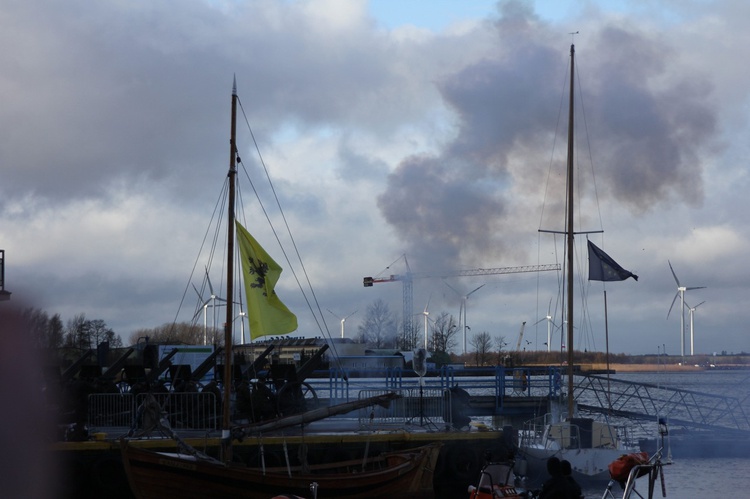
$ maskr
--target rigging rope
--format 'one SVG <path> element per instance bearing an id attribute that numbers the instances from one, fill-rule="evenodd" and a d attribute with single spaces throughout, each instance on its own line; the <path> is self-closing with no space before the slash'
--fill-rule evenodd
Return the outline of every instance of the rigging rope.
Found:
<path id="1" fill-rule="evenodd" d="M 284 212 L 259 147 L 240 99 L 238 99 L 239 106 L 246 125 L 272 193 L 287 232 L 305 278 L 310 295 L 315 306 L 314 308 L 295 270 L 265 207 L 243 163 L 238 158 L 238 162 L 242 165 L 243 171 L 253 190 L 264 214 L 280 247 L 285 259 L 312 314 L 316 324 L 323 337 L 329 340 L 328 343 L 339 369 L 343 372 L 339 357 L 329 329 L 310 279 Z"/>

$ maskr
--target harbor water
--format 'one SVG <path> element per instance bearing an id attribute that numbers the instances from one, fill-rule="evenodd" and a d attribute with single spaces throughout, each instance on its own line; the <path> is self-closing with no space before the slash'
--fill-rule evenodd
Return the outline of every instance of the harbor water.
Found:
<path id="1" fill-rule="evenodd" d="M 750 497 L 750 458 L 711 458 L 707 459 L 697 458 L 674 458 L 672 464 L 664 467 L 664 480 L 667 498 L 683 499 L 704 498 L 737 498 Z M 606 486 L 593 487 L 584 488 L 585 499 L 601 499 Z M 621 497 L 622 489 L 616 484 L 612 490 L 615 497 Z M 655 490 L 655 497 L 662 497 L 658 481 Z"/>
<path id="2" fill-rule="evenodd" d="M 672 452 L 672 464 L 664 466 L 664 480 L 667 498 L 698 498 L 709 497 L 720 498 L 750 497 L 750 447 L 744 456 L 720 457 L 705 458 L 692 455 L 688 457 L 680 456 L 678 452 Z M 693 390 L 700 392 L 735 397 L 742 401 L 745 414 L 750 414 L 750 374 L 747 370 L 733 371 L 710 370 L 712 371 L 689 372 L 627 373 L 612 375 L 617 378 L 630 381 L 656 384 L 661 386 Z M 586 487 L 584 491 L 586 499 L 602 498 L 604 487 Z M 619 485 L 614 485 L 613 492 L 616 498 L 621 492 Z M 662 497 L 658 482 L 654 497 Z M 681 438 L 689 438 L 689 432 Z"/>

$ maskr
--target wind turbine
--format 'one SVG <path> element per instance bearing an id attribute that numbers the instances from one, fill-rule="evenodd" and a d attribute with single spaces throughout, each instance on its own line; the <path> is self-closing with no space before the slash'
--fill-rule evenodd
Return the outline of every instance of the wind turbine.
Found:
<path id="1" fill-rule="evenodd" d="M 486 284 L 483 284 L 473 290 L 464 296 L 444 280 L 445 284 L 450 288 L 458 295 L 462 298 L 462 302 L 461 307 L 459 313 L 459 323 L 461 320 L 461 310 L 463 310 L 463 354 L 466 354 L 467 350 L 467 329 L 470 329 L 466 320 L 467 302 L 470 295 L 482 288 Z"/>
<path id="2" fill-rule="evenodd" d="M 211 304 L 213 315 L 213 328 L 216 329 L 216 316 L 215 309 L 217 306 L 216 301 L 226 302 L 226 300 L 217 296 L 214 292 L 207 269 L 206 267 L 206 279 L 211 293 L 209 298 L 202 303 L 201 308 L 203 309 L 204 323 L 204 333 L 203 344 L 207 345 L 207 310 L 210 302 Z M 203 299 L 201 295 L 193 283 L 193 287 L 200 299 Z M 199 312 L 196 312 L 193 319 L 197 316 Z"/>
<path id="3" fill-rule="evenodd" d="M 345 337 L 344 332 L 344 327 L 346 319 L 347 319 L 356 313 L 359 310 L 356 310 L 348 315 L 342 318 L 337 315 L 329 309 L 328 310 L 329 312 L 340 320 L 341 330 L 341 336 L 342 340 Z"/>
<path id="4" fill-rule="evenodd" d="M 705 286 L 691 287 L 682 286 L 674 271 L 670 261 L 668 259 L 669 266 L 677 285 L 677 292 L 673 300 L 667 315 L 668 318 L 675 302 L 678 296 L 680 297 L 681 303 L 680 329 L 681 349 L 681 354 L 684 363 L 685 349 L 685 338 L 684 315 L 685 304 L 684 299 L 684 295 L 686 291 L 700 289 L 705 289 Z M 691 355 L 693 355 L 692 348 L 691 349 Z"/>
<path id="5" fill-rule="evenodd" d="M 428 318 L 429 314 L 428 310 L 429 304 L 431 300 L 431 294 L 426 305 L 423 312 L 420 314 L 424 316 L 424 349 L 427 350 L 428 325 Z"/>
<path id="6" fill-rule="evenodd" d="M 540 319 L 533 325 L 535 326 L 544 320 L 548 321 L 547 322 L 547 343 L 546 341 L 547 348 L 547 352 L 551 352 L 551 326 L 554 325 L 553 319 L 551 315 L 551 298 L 548 308 L 548 312 L 546 317 Z"/>
<path id="7" fill-rule="evenodd" d="M 239 311 L 238 315 L 234 318 L 235 322 L 238 318 L 240 321 L 240 328 L 241 344 L 245 344 L 245 318 L 248 314 L 242 310 L 242 302 L 234 302 L 239 305 Z"/>
<path id="8" fill-rule="evenodd" d="M 702 301 L 694 307 L 690 307 L 687 303 L 684 304 L 688 307 L 689 313 L 690 335 L 690 356 L 694 355 L 694 313 L 697 308 L 706 301 Z"/>

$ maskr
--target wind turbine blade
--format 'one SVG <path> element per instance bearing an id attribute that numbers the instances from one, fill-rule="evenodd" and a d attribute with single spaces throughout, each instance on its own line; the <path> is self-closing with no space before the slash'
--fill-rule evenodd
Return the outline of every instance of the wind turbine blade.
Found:
<path id="1" fill-rule="evenodd" d="M 669 316 L 676 300 L 679 295 L 679 293 L 678 291 L 673 299 L 672 304 L 671 303 L 667 316 L 667 320 Z M 683 313 L 684 315 L 684 312 Z"/>
<path id="2" fill-rule="evenodd" d="M 679 281 L 671 265 L 671 263 L 668 259 L 669 266 L 675 280 L 679 288 L 681 286 Z"/>
<path id="3" fill-rule="evenodd" d="M 443 278 L 443 282 L 451 289 L 460 297 L 462 296 L 461 293 L 452 286 L 444 279 Z"/>
<path id="4" fill-rule="evenodd" d="M 484 283 L 466 295 L 466 299 L 467 298 L 472 294 L 482 288 L 482 287 L 486 285 Z"/>
<path id="5" fill-rule="evenodd" d="M 540 319 L 533 324 L 532 326 L 534 326 L 545 320 L 547 320 L 546 316 L 545 318 Z"/>
<path id="6" fill-rule="evenodd" d="M 428 315 L 428 310 L 429 304 L 431 300 L 431 293 L 428 299 L 428 300 L 428 301 L 426 305 L 423 313 L 426 315 Z"/>
<path id="7" fill-rule="evenodd" d="M 693 308 L 696 308 L 703 304 L 704 303 L 706 302 L 704 301 L 701 302 L 697 305 Z"/>
<path id="8" fill-rule="evenodd" d="M 208 269 L 209 268 L 205 267 L 206 276 L 207 280 L 211 295 L 212 295 L 213 297 L 214 293 L 212 285 L 208 271 Z"/>
<path id="9" fill-rule="evenodd" d="M 701 286 L 699 287 L 685 287 L 686 291 L 689 290 L 704 289 L 707 287 Z"/>
<path id="10" fill-rule="evenodd" d="M 191 284 L 192 286 L 198 296 L 200 300 L 202 300 L 202 296 L 201 295 L 194 284 L 192 282 Z"/>

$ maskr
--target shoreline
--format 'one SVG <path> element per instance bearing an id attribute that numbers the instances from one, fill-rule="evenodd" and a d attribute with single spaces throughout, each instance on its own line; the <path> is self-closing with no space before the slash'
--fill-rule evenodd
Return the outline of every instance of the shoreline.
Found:
<path id="1" fill-rule="evenodd" d="M 694 372 L 724 370 L 748 370 L 750 366 L 740 364 L 730 365 L 724 365 L 713 367 L 690 365 L 668 364 L 635 364 L 609 363 L 609 370 L 616 373 L 631 372 Z M 607 367 L 606 363 L 593 363 L 591 364 L 581 364 L 581 371 L 602 371 L 606 372 Z"/>

